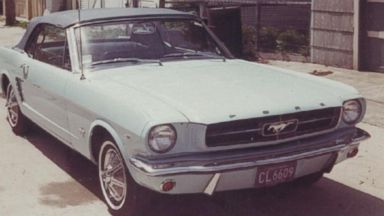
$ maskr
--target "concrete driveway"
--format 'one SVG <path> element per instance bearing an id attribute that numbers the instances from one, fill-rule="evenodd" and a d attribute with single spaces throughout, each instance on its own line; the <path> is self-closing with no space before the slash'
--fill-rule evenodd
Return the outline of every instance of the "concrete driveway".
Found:
<path id="1" fill-rule="evenodd" d="M 380 122 L 373 115 L 378 113 L 374 109 L 368 113 L 370 119 L 359 125 L 372 134 L 373 138 L 363 144 L 357 157 L 338 165 L 333 172 L 311 187 L 307 188 L 301 188 L 290 185 L 275 188 L 260 190 L 250 190 L 218 193 L 211 197 L 203 195 L 194 195 L 174 196 L 156 195 L 151 204 L 144 210 L 143 215 L 166 216 L 209 216 L 214 215 L 231 216 L 235 215 L 248 216 L 254 215 L 297 216 L 349 215 L 354 216 L 365 215 L 382 216 L 384 212 L 384 168 L 383 157 L 384 153 L 383 140 L 384 130 Z M 24 216 L 57 215 L 110 215 L 101 197 L 95 166 L 37 127 L 26 137 L 18 137 L 13 134 L 5 119 L 4 99 L 0 99 L 0 215 Z M 12 40 L 17 41 L 23 30 L 12 28 L 5 29 L 0 27 L 0 44 L 12 44 Z M 313 66 L 309 65 L 304 66 L 293 63 L 277 63 L 278 66 L 295 68 L 300 66 L 302 72 L 308 71 Z M 374 74 L 370 75 L 384 78 L 383 74 Z M 346 77 L 353 76 L 347 73 Z"/>
<path id="2" fill-rule="evenodd" d="M 360 152 L 357 158 L 345 162 L 336 167 L 333 172 L 312 187 L 302 188 L 289 185 L 270 189 L 237 191 L 218 193 L 211 197 L 203 195 L 170 196 L 156 195 L 150 206 L 144 211 L 143 215 L 166 216 L 170 215 L 191 216 L 199 215 L 203 216 L 220 215 L 226 216 L 241 215 L 245 216 L 264 215 L 291 215 L 304 216 L 308 215 L 321 216 L 328 214 L 335 215 L 373 215 L 382 216 L 384 211 L 384 167 L 382 161 L 384 150 L 381 144 L 383 140 L 379 135 L 384 133 L 383 129 L 365 124 L 359 125 L 373 134 L 373 138 L 361 146 Z M 0 215 L 38 216 L 43 215 L 110 215 L 102 199 L 98 184 L 96 167 L 91 163 L 37 127 L 26 137 L 14 136 L 5 120 L 5 109 L 0 109 L 0 167 L 1 171 L 0 184 Z M 4 106 L 4 99 L 0 99 L 0 107 Z"/>

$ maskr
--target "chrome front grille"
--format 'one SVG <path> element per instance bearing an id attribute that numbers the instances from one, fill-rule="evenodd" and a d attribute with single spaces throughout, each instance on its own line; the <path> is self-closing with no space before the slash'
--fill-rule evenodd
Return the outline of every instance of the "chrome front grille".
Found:
<path id="1" fill-rule="evenodd" d="M 233 145 L 252 143 L 280 140 L 319 132 L 331 129 L 336 127 L 340 117 L 341 107 L 334 107 L 332 108 L 328 108 L 294 113 L 281 115 L 250 119 L 232 121 L 213 124 L 208 125 L 206 133 L 206 146 L 211 147 Z"/>

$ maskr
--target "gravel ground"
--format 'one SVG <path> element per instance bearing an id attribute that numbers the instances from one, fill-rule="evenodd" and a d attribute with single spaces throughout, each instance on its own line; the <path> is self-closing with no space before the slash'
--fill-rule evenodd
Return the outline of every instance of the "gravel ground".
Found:
<path id="1" fill-rule="evenodd" d="M 9 47 L 17 44 L 19 41 L 22 35 L 25 31 L 26 30 L 19 27 L 12 27 L 6 26 L 5 27 L 4 22 L 0 21 L 0 46 L 4 46 Z"/>

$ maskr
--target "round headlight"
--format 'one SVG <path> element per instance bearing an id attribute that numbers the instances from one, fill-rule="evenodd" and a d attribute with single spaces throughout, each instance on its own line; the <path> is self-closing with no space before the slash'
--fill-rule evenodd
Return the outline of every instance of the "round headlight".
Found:
<path id="1" fill-rule="evenodd" d="M 159 126 L 153 127 L 149 133 L 148 142 L 150 149 L 155 152 L 159 153 L 163 153 L 167 152 L 173 148 L 176 142 L 177 136 L 176 132 L 173 126 L 171 125 L 161 125 Z"/>
<path id="2" fill-rule="evenodd" d="M 343 119 L 347 124 L 351 124 L 356 123 L 359 119 L 362 113 L 362 107 L 359 101 L 355 100 L 349 100 L 351 101 L 346 101 L 343 106 Z"/>

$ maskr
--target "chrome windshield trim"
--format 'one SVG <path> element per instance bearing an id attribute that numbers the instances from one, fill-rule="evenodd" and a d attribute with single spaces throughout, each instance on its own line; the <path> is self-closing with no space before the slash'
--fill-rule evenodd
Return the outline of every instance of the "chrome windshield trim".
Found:
<path id="1" fill-rule="evenodd" d="M 70 59 L 72 67 L 72 72 L 77 73 L 81 73 L 80 63 L 79 60 L 78 45 L 77 45 L 75 33 L 74 28 L 73 29 L 72 27 L 67 29 L 67 38 L 68 46 L 70 54 Z"/>

